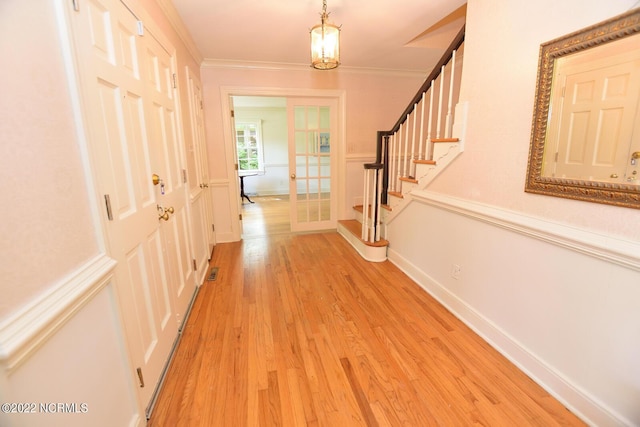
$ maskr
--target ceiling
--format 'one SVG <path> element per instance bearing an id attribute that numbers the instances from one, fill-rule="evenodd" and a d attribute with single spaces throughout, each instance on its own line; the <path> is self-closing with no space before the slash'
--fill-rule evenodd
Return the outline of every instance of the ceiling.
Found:
<path id="1" fill-rule="evenodd" d="M 330 23 L 341 25 L 341 67 L 429 72 L 464 23 L 466 10 L 466 0 L 326 0 Z M 309 46 L 309 29 L 319 23 L 323 0 L 171 0 L 205 61 L 293 64 L 308 65 L 310 61 Z"/>

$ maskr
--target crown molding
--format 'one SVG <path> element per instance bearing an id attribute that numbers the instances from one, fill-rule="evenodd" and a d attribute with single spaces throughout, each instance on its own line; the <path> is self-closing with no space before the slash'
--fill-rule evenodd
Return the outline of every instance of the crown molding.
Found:
<path id="1" fill-rule="evenodd" d="M 176 32 L 178 36 L 185 46 L 197 64 L 202 64 L 204 59 L 202 55 L 199 51 L 189 32 L 185 26 L 179 14 L 170 0 L 156 0 L 156 2 L 167 18 L 172 27 Z"/>
<path id="2" fill-rule="evenodd" d="M 427 73 L 422 70 L 404 70 L 357 67 L 341 66 L 336 69 L 330 70 L 315 70 L 308 64 L 269 62 L 217 59 L 205 58 L 201 64 L 201 68 L 222 69 L 268 70 L 295 71 L 307 71 L 325 73 L 340 73 L 369 74 L 382 75 L 398 77 L 424 77 Z"/>

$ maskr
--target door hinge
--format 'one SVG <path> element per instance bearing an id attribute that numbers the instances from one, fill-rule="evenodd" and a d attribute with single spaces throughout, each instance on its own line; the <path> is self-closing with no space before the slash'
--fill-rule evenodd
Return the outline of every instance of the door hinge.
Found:
<path id="1" fill-rule="evenodd" d="M 212 231 L 215 232 L 215 225 L 214 224 L 210 224 L 212 225 Z"/>
<path id="2" fill-rule="evenodd" d="M 197 271 L 197 263 L 196 259 L 193 259 L 193 267 L 194 271 Z"/>
<path id="3" fill-rule="evenodd" d="M 177 88 L 177 77 L 176 73 L 173 73 L 173 87 L 174 89 Z"/>
<path id="4" fill-rule="evenodd" d="M 72 0 L 72 3 L 74 11 L 79 11 L 79 0 Z"/>
<path id="5" fill-rule="evenodd" d="M 107 217 L 109 221 L 113 221 L 113 216 L 112 209 L 111 205 L 110 198 L 109 194 L 105 194 L 104 196 L 107 214 Z"/>
<path id="6" fill-rule="evenodd" d="M 556 152 L 555 155 L 555 161 L 557 164 L 559 156 L 559 152 Z"/>
<path id="7" fill-rule="evenodd" d="M 143 36 L 144 34 L 144 25 L 142 21 L 137 21 L 137 32 L 139 36 Z"/>
<path id="8" fill-rule="evenodd" d="M 201 99 L 200 104 L 200 108 L 203 109 L 203 102 Z"/>
<path id="9" fill-rule="evenodd" d="M 242 221 L 243 217 L 242 218 L 242 214 L 239 214 L 239 220 Z"/>
<path id="10" fill-rule="evenodd" d="M 239 170 L 239 165 L 236 163 L 234 166 L 236 171 Z"/>
<path id="11" fill-rule="evenodd" d="M 235 113 L 234 110 L 231 110 L 231 118 L 234 118 L 235 117 Z"/>
<path id="12" fill-rule="evenodd" d="M 182 169 L 183 181 L 183 183 L 187 183 L 187 173 L 186 169 Z"/>
<path id="13" fill-rule="evenodd" d="M 144 380 L 141 367 L 139 367 L 136 369 L 140 387 L 143 388 L 145 384 L 144 385 Z"/>

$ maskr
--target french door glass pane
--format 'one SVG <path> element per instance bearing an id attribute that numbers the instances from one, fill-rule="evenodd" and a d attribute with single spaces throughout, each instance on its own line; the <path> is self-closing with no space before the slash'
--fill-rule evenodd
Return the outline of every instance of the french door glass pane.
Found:
<path id="1" fill-rule="evenodd" d="M 295 214 L 298 223 L 325 221 L 330 220 L 330 190 L 331 186 L 330 178 L 331 174 L 330 165 L 330 107 L 312 106 L 294 106 L 295 138 L 296 204 Z"/>

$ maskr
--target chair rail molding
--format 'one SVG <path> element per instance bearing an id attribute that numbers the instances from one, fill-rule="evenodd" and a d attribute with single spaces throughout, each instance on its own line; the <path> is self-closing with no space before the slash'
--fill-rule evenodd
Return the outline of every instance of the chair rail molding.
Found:
<path id="1" fill-rule="evenodd" d="M 412 191 L 413 200 L 417 202 L 431 205 L 499 227 L 556 245 L 640 272 L 640 243 L 623 239 L 613 236 L 603 235 L 591 231 L 564 225 L 523 214 L 518 212 L 492 206 L 424 190 Z"/>
<path id="2" fill-rule="evenodd" d="M 35 351 L 51 337 L 89 301 L 106 286 L 111 282 L 117 262 L 103 253 L 93 258 L 51 287 L 46 293 L 31 301 L 9 317 L 0 322 L 0 363 L 4 364 L 9 372 L 13 371 L 32 355 Z"/>

